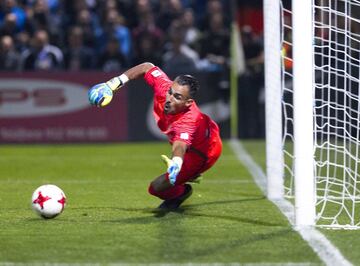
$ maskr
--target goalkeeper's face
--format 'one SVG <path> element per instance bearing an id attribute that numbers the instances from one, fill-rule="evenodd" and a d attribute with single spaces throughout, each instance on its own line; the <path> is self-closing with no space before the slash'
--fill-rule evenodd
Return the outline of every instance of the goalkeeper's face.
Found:
<path id="1" fill-rule="evenodd" d="M 164 112 L 167 114 L 177 114 L 189 108 L 193 102 L 193 100 L 190 96 L 189 91 L 189 87 L 186 85 L 180 85 L 176 82 L 173 82 L 172 86 L 169 89 L 166 95 L 166 101 L 164 105 Z"/>

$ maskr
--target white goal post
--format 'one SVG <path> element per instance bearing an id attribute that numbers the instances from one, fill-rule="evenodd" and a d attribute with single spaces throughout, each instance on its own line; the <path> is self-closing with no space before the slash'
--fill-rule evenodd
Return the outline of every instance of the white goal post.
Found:
<path id="1" fill-rule="evenodd" d="M 295 226 L 309 226 L 313 225 L 330 228 L 360 229 L 360 55 L 360 0 L 294 0 L 290 1 L 280 0 L 264 0 L 265 73 L 266 118 L 267 196 L 272 199 L 287 197 L 295 200 Z"/>

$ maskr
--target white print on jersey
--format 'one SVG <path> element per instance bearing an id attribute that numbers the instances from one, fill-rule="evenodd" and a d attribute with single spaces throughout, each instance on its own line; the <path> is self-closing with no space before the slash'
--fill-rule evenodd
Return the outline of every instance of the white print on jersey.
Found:
<path id="1" fill-rule="evenodd" d="M 189 134 L 187 133 L 181 133 L 180 136 L 181 139 L 188 140 L 189 138 Z"/>
<path id="2" fill-rule="evenodd" d="M 162 74 L 161 73 L 159 70 L 155 70 L 151 72 L 151 76 L 152 74 L 154 77 L 158 77 Z"/>

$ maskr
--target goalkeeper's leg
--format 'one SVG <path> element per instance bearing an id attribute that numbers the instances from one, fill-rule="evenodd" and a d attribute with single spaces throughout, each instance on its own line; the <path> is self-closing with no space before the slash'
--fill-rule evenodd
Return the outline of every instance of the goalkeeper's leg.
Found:
<path id="1" fill-rule="evenodd" d="M 184 193 L 184 186 L 183 184 L 179 184 L 175 185 L 174 186 L 170 185 L 159 186 L 158 183 L 163 181 L 164 179 L 164 183 L 168 183 L 166 175 L 167 176 L 168 175 L 167 173 L 160 176 L 151 183 L 148 189 L 148 192 L 152 195 L 164 200 L 169 200 L 178 197 Z"/>
<path id="2" fill-rule="evenodd" d="M 206 163 L 205 160 L 194 153 L 186 153 L 184 159 L 182 167 L 176 179 L 174 186 L 170 184 L 167 172 L 159 176 L 152 181 L 149 187 L 149 193 L 158 197 L 165 200 L 174 198 L 182 194 L 184 189 L 184 184 L 192 180 L 196 179 L 202 171 Z"/>
<path id="3" fill-rule="evenodd" d="M 192 192 L 192 186 L 185 183 L 191 181 L 192 181 L 198 177 L 201 171 L 204 167 L 206 163 L 204 159 L 193 153 L 189 153 L 185 155 L 183 166 L 181 170 L 178 175 L 174 186 L 170 184 L 168 177 L 168 173 L 164 173 L 152 181 L 150 185 L 148 190 L 150 194 L 164 200 L 164 202 L 158 207 L 164 209 L 175 209 L 179 207 L 187 198 L 191 196 Z"/>
<path id="4" fill-rule="evenodd" d="M 190 197 L 192 193 L 192 189 L 191 185 L 187 184 L 179 184 L 162 191 L 156 191 L 153 186 L 153 182 L 149 187 L 149 193 L 164 200 L 160 205 L 158 208 L 160 209 L 167 210 L 174 210 L 178 208 L 186 199 Z"/>

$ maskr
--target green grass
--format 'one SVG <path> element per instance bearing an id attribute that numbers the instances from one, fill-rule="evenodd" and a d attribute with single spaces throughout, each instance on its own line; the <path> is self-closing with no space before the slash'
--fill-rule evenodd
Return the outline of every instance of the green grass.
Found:
<path id="1" fill-rule="evenodd" d="M 194 194 L 179 211 L 161 215 L 155 212 L 155 208 L 161 201 L 147 193 L 147 188 L 152 179 L 164 171 L 164 166 L 160 159 L 160 154 L 169 153 L 169 145 L 164 143 L 139 143 L 133 144 L 81 145 L 36 145 L 22 146 L 18 145 L 0 146 L 0 262 L 36 263 L 97 263 L 104 264 L 120 262 L 125 263 L 254 263 L 306 263 L 321 264 L 319 258 L 291 227 L 285 218 L 275 206 L 267 200 L 254 183 L 251 176 L 235 157 L 228 145 L 224 145 L 224 152 L 218 163 L 204 175 L 204 179 L 200 185 L 194 185 Z M 47 183 L 56 184 L 64 190 L 68 199 L 68 203 L 63 214 L 52 220 L 44 220 L 36 216 L 30 208 L 31 193 L 39 186 Z M 263 143 L 250 143 L 250 147 L 262 165 L 264 160 Z"/>
<path id="2" fill-rule="evenodd" d="M 360 265 L 360 253 L 356 251 L 360 250 L 360 230 L 339 230 L 323 229 L 319 229 L 340 251 L 345 257 L 355 265 Z M 260 166 L 264 169 L 266 168 L 265 143 L 264 141 L 253 140 L 255 141 L 249 141 L 243 142 L 244 146 L 250 154 Z M 330 203 L 327 207 L 328 212 L 332 212 L 337 213 L 339 208 L 338 206 L 333 207 Z M 355 213 L 358 222 L 359 213 Z M 359 210 L 358 206 L 355 210 Z"/>

